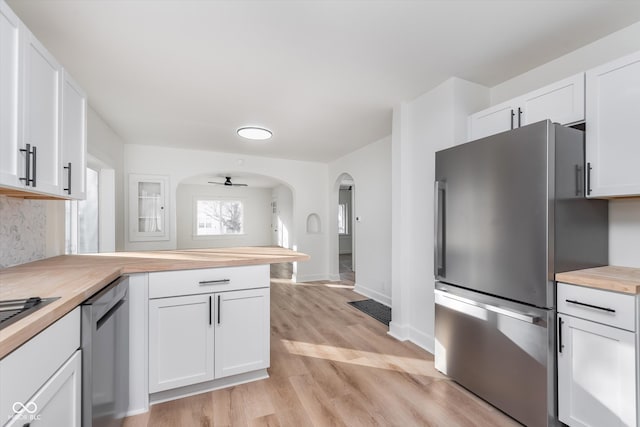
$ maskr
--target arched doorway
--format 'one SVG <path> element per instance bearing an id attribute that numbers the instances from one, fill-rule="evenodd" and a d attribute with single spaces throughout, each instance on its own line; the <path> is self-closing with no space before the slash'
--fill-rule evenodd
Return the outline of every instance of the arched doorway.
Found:
<path id="1" fill-rule="evenodd" d="M 355 208 L 355 183 L 353 177 L 347 173 L 343 173 L 337 180 L 337 189 L 338 193 L 337 202 L 337 233 L 338 249 L 337 253 L 338 273 L 341 281 L 347 284 L 355 285 L 356 247 Z"/>

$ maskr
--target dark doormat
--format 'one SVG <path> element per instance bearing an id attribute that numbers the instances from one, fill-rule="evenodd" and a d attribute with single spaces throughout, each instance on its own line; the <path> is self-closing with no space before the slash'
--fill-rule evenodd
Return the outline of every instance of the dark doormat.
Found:
<path id="1" fill-rule="evenodd" d="M 365 299 L 367 300 L 353 301 L 347 303 L 368 315 L 388 326 L 391 320 L 391 308 L 371 299 Z"/>

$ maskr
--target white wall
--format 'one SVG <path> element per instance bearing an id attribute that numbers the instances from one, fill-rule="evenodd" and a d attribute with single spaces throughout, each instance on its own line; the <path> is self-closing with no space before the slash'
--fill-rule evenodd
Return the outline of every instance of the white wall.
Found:
<path id="1" fill-rule="evenodd" d="M 275 246 L 280 246 L 291 249 L 293 244 L 292 239 L 292 234 L 294 229 L 293 204 L 293 195 L 291 190 L 285 185 L 279 185 L 272 190 L 272 200 L 276 202 L 277 210 L 275 218 L 271 217 L 276 221 L 270 225 L 277 230 L 273 235 L 271 244 Z"/>
<path id="2" fill-rule="evenodd" d="M 550 62 L 492 88 L 491 93 L 492 103 L 497 103 L 517 96 L 579 72 L 584 71 L 636 51 L 640 50 L 640 22 L 612 34 Z M 609 264 L 633 267 L 640 267 L 640 202 L 636 200 L 609 200 L 609 223 Z"/>
<path id="3" fill-rule="evenodd" d="M 400 339 L 408 339 L 433 352 L 434 342 L 433 205 L 435 170 L 435 152 L 466 141 L 467 115 L 487 106 L 490 95 L 487 88 L 456 78 L 451 78 L 429 92 L 410 102 L 404 103 L 394 109 L 392 151 L 392 225 L 393 229 L 392 246 L 393 291 L 392 320 L 390 327 L 390 334 Z"/>
<path id="4" fill-rule="evenodd" d="M 196 150 L 128 144 L 125 147 L 125 173 L 165 175 L 169 177 L 169 191 L 170 235 L 169 240 L 161 242 L 130 242 L 128 238 L 125 244 L 126 250 L 150 250 L 175 249 L 177 245 L 176 234 L 176 190 L 178 183 L 186 178 L 198 175 L 226 172 L 243 172 L 271 177 L 290 186 L 293 193 L 293 205 L 294 229 L 292 233 L 292 247 L 311 256 L 309 261 L 298 263 L 296 277 L 299 281 L 322 280 L 328 278 L 327 251 L 328 240 L 326 231 L 328 199 L 326 187 L 328 169 L 325 163 L 308 162 Z M 321 219 L 323 226 L 322 233 L 310 234 L 306 232 L 306 217 L 315 212 Z M 128 200 L 125 199 L 125 212 L 128 212 Z"/>
<path id="5" fill-rule="evenodd" d="M 353 216 L 362 218 L 360 222 L 354 222 L 355 253 L 356 291 L 387 305 L 391 305 L 391 137 L 386 137 L 329 163 L 329 183 L 330 199 L 329 234 L 332 238 L 328 251 L 331 275 L 334 280 L 339 280 L 337 216 L 338 194 L 341 174 L 348 173 L 354 180 L 354 209 Z"/>
<path id="6" fill-rule="evenodd" d="M 267 246 L 271 244 L 271 211 L 270 207 L 272 188 L 233 187 L 212 185 L 201 185 L 179 184 L 177 188 L 176 200 L 177 244 L 177 249 L 242 246 Z M 243 234 L 239 235 L 211 236 L 195 236 L 195 199 L 200 197 L 224 200 L 240 200 L 243 204 Z"/>

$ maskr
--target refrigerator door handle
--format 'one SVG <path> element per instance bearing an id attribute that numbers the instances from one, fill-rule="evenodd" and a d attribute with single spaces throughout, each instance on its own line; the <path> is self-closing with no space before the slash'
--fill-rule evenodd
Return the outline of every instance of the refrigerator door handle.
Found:
<path id="1" fill-rule="evenodd" d="M 434 277 L 441 277 L 445 274 L 444 251 L 445 240 L 444 221 L 444 204 L 445 186 L 443 181 L 436 181 L 434 191 Z"/>
<path id="2" fill-rule="evenodd" d="M 541 317 L 505 308 L 476 301 L 438 289 L 434 290 L 436 297 L 436 303 L 443 305 L 455 310 L 465 312 L 459 307 L 452 307 L 451 305 L 447 305 L 443 299 L 437 297 L 442 297 L 451 299 L 499 314 L 529 323 L 536 324 L 540 322 Z"/>

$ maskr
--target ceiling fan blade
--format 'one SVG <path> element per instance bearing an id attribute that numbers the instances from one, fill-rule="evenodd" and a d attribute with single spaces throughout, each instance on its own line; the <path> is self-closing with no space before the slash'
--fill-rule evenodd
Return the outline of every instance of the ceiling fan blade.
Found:
<path id="1" fill-rule="evenodd" d="M 235 186 L 240 186 L 244 187 L 248 186 L 248 184 L 238 183 L 234 183 L 230 185 Z"/>
<path id="2" fill-rule="evenodd" d="M 210 184 L 225 185 L 225 183 L 221 182 L 209 182 L 211 181 L 207 182 Z"/>

